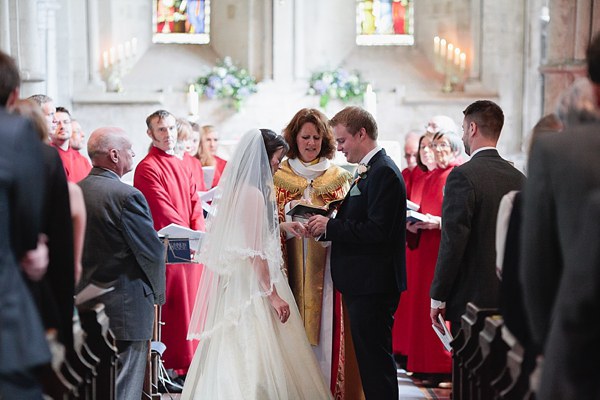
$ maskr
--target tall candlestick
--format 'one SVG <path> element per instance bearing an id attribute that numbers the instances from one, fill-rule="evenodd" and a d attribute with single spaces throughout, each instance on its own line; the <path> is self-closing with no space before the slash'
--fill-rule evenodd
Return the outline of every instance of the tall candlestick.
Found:
<path id="1" fill-rule="evenodd" d="M 196 115 L 198 114 L 199 104 L 199 99 L 198 94 L 195 89 L 195 85 L 194 84 L 190 84 L 189 88 L 189 92 L 187 93 L 187 97 L 189 110 L 189 114 L 192 115 Z"/>
<path id="2" fill-rule="evenodd" d="M 373 92 L 372 85 L 368 83 L 363 99 L 364 104 L 364 108 L 374 116 L 372 117 L 376 117 L 376 105 L 377 101 L 376 98 L 376 94 L 377 93 Z"/>
<path id="3" fill-rule="evenodd" d="M 124 57 L 124 48 L 122 44 L 118 44 L 117 48 L 118 60 L 119 62 L 123 61 Z"/>
<path id="4" fill-rule="evenodd" d="M 111 47 L 109 51 L 110 51 L 110 64 L 113 65 L 114 65 L 116 61 L 116 57 L 115 48 L 113 47 Z"/>
<path id="5" fill-rule="evenodd" d="M 462 75 L 465 71 L 466 67 L 466 55 L 465 53 L 461 53 L 460 56 L 460 71 Z"/>
<path id="6" fill-rule="evenodd" d="M 133 56 L 136 56 L 137 52 L 137 38 L 133 38 L 131 42 L 132 48 L 132 52 Z"/>
<path id="7" fill-rule="evenodd" d="M 105 51 L 103 54 L 103 65 L 104 69 L 107 69 L 109 65 L 109 56 L 108 52 Z"/>
<path id="8" fill-rule="evenodd" d="M 131 44 L 128 40 L 125 44 L 125 55 L 126 59 L 129 59 L 131 56 Z"/>
<path id="9" fill-rule="evenodd" d="M 460 55 L 461 53 L 460 48 L 457 47 L 454 51 L 454 63 L 457 67 L 459 65 Z"/>
<path id="10" fill-rule="evenodd" d="M 448 61 L 450 61 L 451 63 L 453 56 L 453 51 L 454 47 L 452 43 L 448 44 L 447 49 Z"/>
<path id="11" fill-rule="evenodd" d="M 437 35 L 435 38 L 434 36 L 434 55 L 438 55 L 440 51 L 440 39 Z"/>
<path id="12" fill-rule="evenodd" d="M 445 39 L 441 39 L 440 44 L 440 55 L 442 58 L 443 59 L 445 57 L 446 53 L 446 41 Z"/>

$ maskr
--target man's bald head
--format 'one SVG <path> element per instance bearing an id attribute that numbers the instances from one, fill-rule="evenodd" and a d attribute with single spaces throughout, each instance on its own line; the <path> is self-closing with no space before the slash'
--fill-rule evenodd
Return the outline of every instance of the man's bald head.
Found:
<path id="1" fill-rule="evenodd" d="M 88 141 L 88 154 L 94 167 L 99 167 L 108 169 L 114 172 L 120 177 L 132 170 L 133 164 L 132 159 L 135 155 L 131 147 L 131 143 L 126 134 L 122 129 L 115 127 L 104 127 L 98 129 L 92 133 Z"/>

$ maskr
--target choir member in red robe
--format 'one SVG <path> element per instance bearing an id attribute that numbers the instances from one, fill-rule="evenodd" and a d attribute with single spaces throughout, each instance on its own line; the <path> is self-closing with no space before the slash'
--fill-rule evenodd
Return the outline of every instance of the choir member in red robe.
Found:
<path id="1" fill-rule="evenodd" d="M 56 117 L 58 124 L 55 132 L 50 135 L 52 146 L 56 148 L 60 156 L 69 182 L 77 183 L 88 175 L 91 170 L 91 165 L 87 159 L 76 150 L 70 147 L 69 140 L 72 135 L 72 127 L 70 113 L 64 107 L 56 107 Z"/>
<path id="2" fill-rule="evenodd" d="M 426 179 L 429 175 L 437 166 L 431 145 L 434 134 L 427 132 L 417 140 L 417 145 L 418 151 L 416 157 L 416 167 L 412 169 L 406 182 L 407 194 L 407 199 L 418 204 L 421 203 L 422 193 Z M 407 355 L 408 351 L 410 329 L 413 299 L 410 285 L 407 290 L 402 294 L 399 305 L 394 317 L 394 323 L 392 331 L 392 335 L 394 354 Z M 407 236 L 406 262 L 407 282 L 410 282 L 410 278 L 415 267 L 416 257 L 415 247 L 417 242 L 418 236 L 408 231 Z M 406 222 L 408 226 L 412 222 Z"/>
<path id="3" fill-rule="evenodd" d="M 167 111 L 159 110 L 149 116 L 146 121 L 148 128 L 147 133 L 152 140 L 153 146 L 148 154 L 137 166 L 134 176 L 134 184 L 145 196 L 150 208 L 156 231 L 172 223 L 196 230 L 204 231 L 204 220 L 201 204 L 190 169 L 178 158 L 174 155 L 177 134 L 175 118 Z M 166 302 L 162 308 L 162 320 L 164 324 L 162 331 L 162 342 L 168 347 L 162 357 L 166 368 L 172 368 L 180 375 L 185 375 L 190 364 L 197 345 L 197 341 L 187 341 L 186 336 L 203 267 L 199 264 L 168 264 L 166 268 Z"/>
<path id="4" fill-rule="evenodd" d="M 213 126 L 207 125 L 202 127 L 201 145 L 201 151 L 198 152 L 198 157 L 204 167 L 213 166 L 215 169 L 211 188 L 217 186 L 219 180 L 226 165 L 226 161 L 216 155 L 218 148 L 219 134 Z M 209 189 L 208 184 L 206 189 Z"/>
<path id="5" fill-rule="evenodd" d="M 461 148 L 461 139 L 455 132 L 442 130 L 434 135 L 433 146 L 437 168 L 431 172 L 424 183 L 419 212 L 427 215 L 430 219 L 425 222 L 418 222 L 408 227 L 410 231 L 419 235 L 418 246 L 416 250 L 416 263 L 412 270 L 408 285 L 410 289 L 412 298 L 407 370 L 417 373 L 430 374 L 451 374 L 451 355 L 445 349 L 432 327 L 428 312 L 430 307 L 429 290 L 434 274 L 441 237 L 441 214 L 444 195 L 443 191 L 447 177 L 453 168 L 461 164 L 457 157 Z M 443 379 L 439 376 L 433 376 L 434 381 Z"/>

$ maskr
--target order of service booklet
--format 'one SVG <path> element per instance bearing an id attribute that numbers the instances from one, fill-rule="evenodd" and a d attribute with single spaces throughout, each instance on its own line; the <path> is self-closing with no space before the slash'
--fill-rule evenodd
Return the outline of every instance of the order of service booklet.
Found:
<path id="1" fill-rule="evenodd" d="M 288 211 L 286 215 L 307 218 L 307 214 L 324 215 L 328 215 L 333 211 L 342 203 L 343 199 L 339 199 L 331 202 L 323 206 L 317 206 L 309 204 L 303 203 L 299 203 Z"/>
<path id="2" fill-rule="evenodd" d="M 445 321 L 441 315 L 442 314 L 438 314 L 438 320 L 443 327 L 444 329 L 444 333 L 440 332 L 432 323 L 432 328 L 436 333 L 447 351 L 452 351 L 452 347 L 450 344 L 453 339 L 452 335 L 449 331 L 446 325 Z"/>

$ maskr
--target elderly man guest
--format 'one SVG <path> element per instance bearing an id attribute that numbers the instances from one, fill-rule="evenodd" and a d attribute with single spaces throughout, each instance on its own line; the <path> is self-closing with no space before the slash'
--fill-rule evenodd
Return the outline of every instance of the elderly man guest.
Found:
<path id="1" fill-rule="evenodd" d="M 138 165 L 134 174 L 134 186 L 142 192 L 148 202 L 154 223 L 154 227 L 157 231 L 172 223 L 195 230 L 204 231 L 204 217 L 197 186 L 190 170 L 174 153 L 177 137 L 176 120 L 172 114 L 164 110 L 158 110 L 146 118 L 148 136 L 152 139 L 152 147 L 149 153 Z M 162 309 L 162 319 L 165 324 L 162 330 L 162 340 L 168 348 L 163 355 L 165 366 L 180 375 L 186 374 L 193 357 L 198 342 L 185 340 L 202 272 L 202 264 L 168 264 L 166 272 L 166 302 Z"/>
<path id="2" fill-rule="evenodd" d="M 149 207 L 142 193 L 138 190 L 120 181 L 121 176 L 132 170 L 134 153 L 125 132 L 118 128 L 106 127 L 93 131 L 88 143 L 88 152 L 94 166 L 89 175 L 79 183 L 84 195 L 87 213 L 87 225 L 83 257 L 83 275 L 78 287 L 79 291 L 90 283 L 113 284 L 115 289 L 92 301 L 103 302 L 106 307 L 106 313 L 110 320 L 110 327 L 116 337 L 121 365 L 117 378 L 117 399 L 141 399 L 149 342 L 152 336 L 154 317 L 154 304 L 161 305 L 165 302 L 165 277 L 164 248 L 154 229 Z"/>
<path id="3" fill-rule="evenodd" d="M 467 163 L 453 169 L 447 177 L 442 208 L 441 240 L 434 275 L 429 294 L 431 298 L 430 316 L 433 324 L 439 329 L 443 329 L 437 318 L 440 314 L 452 323 L 452 329 L 456 334 L 460 328 L 460 317 L 465 311 L 467 302 L 472 302 L 481 307 L 488 308 L 498 307 L 499 291 L 499 281 L 495 272 L 495 237 L 497 213 L 501 198 L 511 190 L 519 190 L 525 182 L 525 176 L 500 156 L 495 148 L 504 123 L 504 116 L 500 107 L 492 101 L 481 100 L 473 103 L 464 110 L 463 131 L 463 141 L 466 153 L 472 156 Z"/>
<path id="4" fill-rule="evenodd" d="M 348 310 L 352 336 L 364 392 L 367 399 L 398 399 L 398 389 L 396 367 L 392 354 L 392 335 L 393 315 L 397 308 L 401 292 L 406 290 L 405 255 L 406 192 L 400 170 L 377 143 L 378 132 L 375 120 L 369 112 L 358 107 L 346 107 L 332 118 L 330 122 L 339 150 L 343 152 L 349 163 L 359 163 L 358 175 L 340 207 L 336 218 L 328 218 L 318 215 L 310 218 L 308 226 L 313 236 L 324 235 L 323 239 L 331 242 L 331 271 L 334 285 L 342 293 Z"/>

